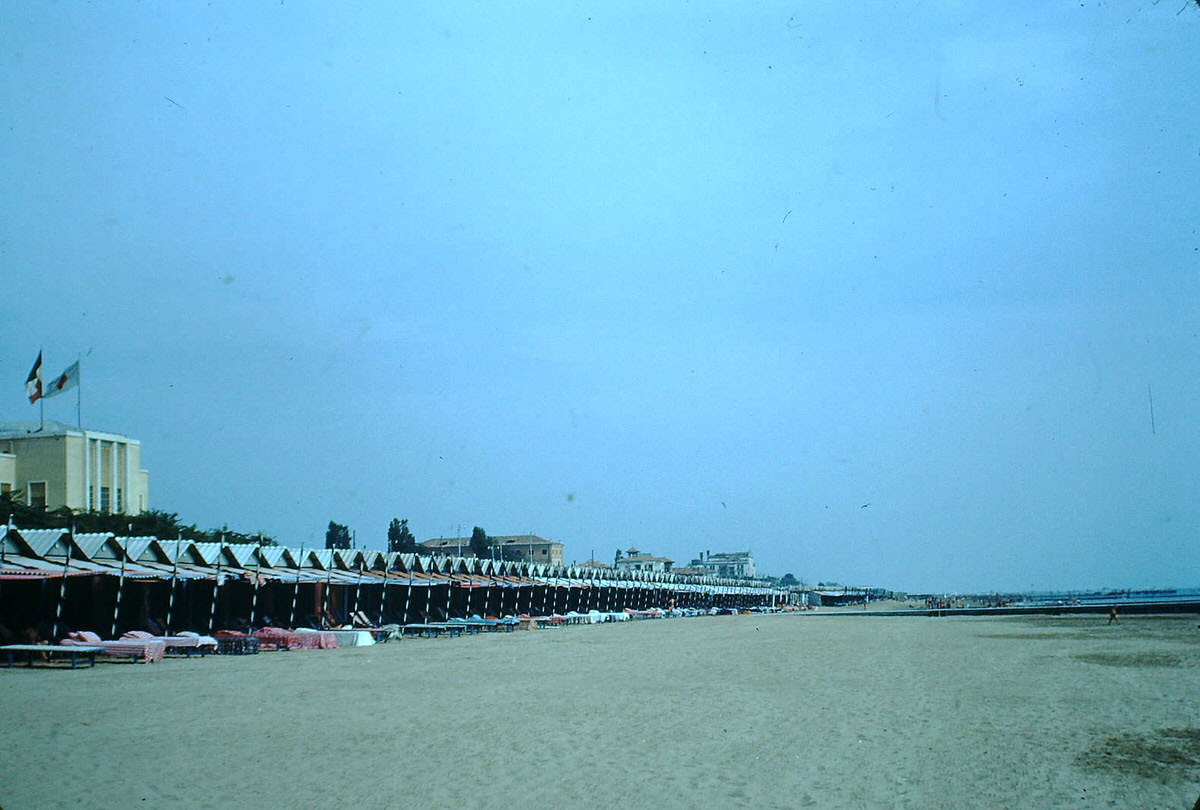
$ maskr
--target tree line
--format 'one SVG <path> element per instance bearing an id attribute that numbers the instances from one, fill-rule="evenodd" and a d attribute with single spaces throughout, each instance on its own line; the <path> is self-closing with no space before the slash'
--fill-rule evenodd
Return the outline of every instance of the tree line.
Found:
<path id="1" fill-rule="evenodd" d="M 198 542 L 253 543 L 264 546 L 276 545 L 275 539 L 267 534 L 233 531 L 226 526 L 210 529 L 200 529 L 194 524 L 185 524 L 177 513 L 158 510 L 148 510 L 136 515 L 112 514 L 90 511 L 77 511 L 65 506 L 51 509 L 26 504 L 21 490 L 0 493 L 0 513 L 10 524 L 29 529 L 65 529 L 80 533 L 109 533 L 119 536 L 153 536 L 163 539 L 178 539 Z"/>
<path id="2" fill-rule="evenodd" d="M 489 536 L 483 528 L 477 526 L 473 528 L 467 548 L 469 554 L 474 557 L 513 560 L 523 559 L 519 549 L 500 545 L 495 538 Z M 387 530 L 387 552 L 418 553 L 429 551 L 420 545 L 409 528 L 407 519 L 392 518 Z M 331 549 L 348 549 L 354 546 L 354 535 L 346 524 L 341 524 L 331 520 L 326 532 L 325 547 Z"/>

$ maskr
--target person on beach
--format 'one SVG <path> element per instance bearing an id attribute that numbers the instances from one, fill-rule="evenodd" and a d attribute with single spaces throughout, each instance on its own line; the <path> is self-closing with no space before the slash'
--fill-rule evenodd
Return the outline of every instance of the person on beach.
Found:
<path id="1" fill-rule="evenodd" d="M 1112 605 L 1110 608 L 1108 620 L 1108 626 L 1114 623 L 1120 624 L 1118 617 L 1116 605 Z"/>

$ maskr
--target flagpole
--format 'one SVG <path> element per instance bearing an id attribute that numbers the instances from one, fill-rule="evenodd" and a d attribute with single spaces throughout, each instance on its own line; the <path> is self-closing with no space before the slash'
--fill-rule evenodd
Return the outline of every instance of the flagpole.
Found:
<path id="1" fill-rule="evenodd" d="M 44 431 L 44 397 L 39 395 L 40 419 L 40 423 L 39 432 Z M 39 346 L 39 361 L 43 359 L 44 346 Z M 39 388 L 41 384 L 40 375 L 40 368 L 39 371 Z"/>
<path id="2" fill-rule="evenodd" d="M 81 372 L 79 372 L 79 380 L 76 385 L 77 395 L 77 427 L 81 429 Z M 80 367 L 81 354 L 77 354 L 77 368 Z"/>

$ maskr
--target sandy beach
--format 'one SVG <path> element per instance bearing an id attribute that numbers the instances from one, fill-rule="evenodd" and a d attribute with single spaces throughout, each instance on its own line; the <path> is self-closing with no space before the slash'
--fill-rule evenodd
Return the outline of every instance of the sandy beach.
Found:
<path id="1" fill-rule="evenodd" d="M 1196 616 L 1129 618 L 1110 628 L 1101 617 L 902 618 L 810 614 L 695 618 L 432 640 L 414 639 L 368 648 L 169 660 L 159 665 L 102 664 L 85 671 L 0 670 L 0 713 L 8 745 L 0 802 L 6 810 L 57 805 L 121 807 L 143 802 L 153 806 L 562 807 L 818 807 L 1191 808 L 1200 792 L 1200 630 Z"/>

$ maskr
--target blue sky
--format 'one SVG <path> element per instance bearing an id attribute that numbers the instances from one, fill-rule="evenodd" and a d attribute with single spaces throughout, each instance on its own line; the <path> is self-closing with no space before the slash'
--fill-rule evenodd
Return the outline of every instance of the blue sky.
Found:
<path id="1" fill-rule="evenodd" d="M 701 550 L 751 549 L 767 572 L 915 590 L 1197 585 L 1198 463 L 1200 116 L 1200 8 L 1175 4 L 1048 3 L 740 4 L 361 4 L 352 10 L 290 0 L 280 4 L 2 5 L 0 257 L 4 280 L 3 419 L 36 418 L 21 385 L 40 344 L 50 373 L 84 353 L 84 423 L 141 438 L 153 504 L 197 523 L 264 531 L 291 545 L 319 543 L 330 518 L 351 525 L 362 545 L 381 548 L 388 519 L 406 516 L 420 539 L 482 526 L 495 535 L 530 531 L 565 542 L 568 560 L 634 546 L 684 562 Z M 73 397 L 49 401 L 47 417 L 73 420 Z"/>

